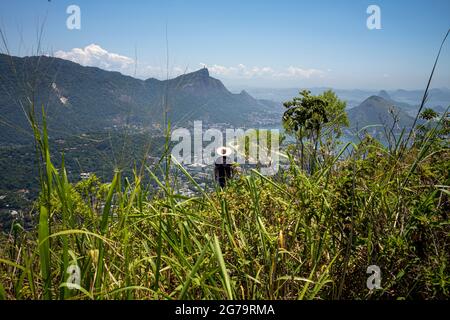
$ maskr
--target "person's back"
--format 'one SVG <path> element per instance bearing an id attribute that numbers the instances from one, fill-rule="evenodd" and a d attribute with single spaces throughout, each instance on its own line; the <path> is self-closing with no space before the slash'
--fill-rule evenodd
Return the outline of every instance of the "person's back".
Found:
<path id="1" fill-rule="evenodd" d="M 217 154 L 218 152 L 219 157 L 216 159 L 215 164 L 215 171 L 214 169 L 215 176 L 215 180 L 216 180 L 222 189 L 226 186 L 226 181 L 231 178 L 232 178 L 232 161 L 228 156 L 230 155 L 231 151 L 227 148 L 219 148 Z"/>

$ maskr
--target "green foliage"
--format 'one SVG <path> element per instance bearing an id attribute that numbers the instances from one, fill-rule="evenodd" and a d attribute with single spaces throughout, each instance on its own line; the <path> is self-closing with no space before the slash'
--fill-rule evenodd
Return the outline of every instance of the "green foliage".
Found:
<path id="1" fill-rule="evenodd" d="M 346 102 L 339 99 L 336 94 L 331 90 L 327 90 L 318 96 L 326 102 L 326 115 L 329 122 L 325 123 L 324 126 L 330 134 L 337 138 L 341 136 L 342 132 L 342 128 L 347 127 L 350 125 L 348 117 L 346 111 Z"/>
<path id="2" fill-rule="evenodd" d="M 230 182 L 226 190 L 210 194 L 200 189 L 199 195 L 190 198 L 179 195 L 171 188 L 171 183 L 162 182 L 148 169 L 150 175 L 164 189 L 163 193 L 151 187 L 148 196 L 138 174 L 131 181 L 117 175 L 111 184 L 102 184 L 95 175 L 74 185 L 67 184 L 63 168 L 52 171 L 50 203 L 42 202 L 38 229 L 39 241 L 35 241 L 36 231 L 20 232 L 19 239 L 14 242 L 8 237 L 0 238 L 0 279 L 7 299 L 69 298 L 74 299 L 228 299 L 337 299 L 448 298 L 450 281 L 448 265 L 450 154 L 445 146 L 430 151 L 412 168 L 422 150 L 413 145 L 408 151 L 408 156 L 400 162 L 395 154 L 371 137 L 365 137 L 353 150 L 351 156 L 308 175 L 293 161 L 289 169 L 272 178 L 262 176 L 255 171 Z M 66 272 L 70 251 L 81 271 L 81 281 L 78 289 L 68 289 Z M 366 267 L 373 264 L 380 266 L 382 273 L 382 290 L 369 291 L 365 286 L 367 277 Z"/>
<path id="3" fill-rule="evenodd" d="M 302 90 L 299 97 L 294 97 L 292 101 L 285 102 L 284 105 L 287 109 L 283 115 L 283 124 L 288 134 L 292 134 L 296 138 L 297 144 L 294 154 L 298 154 L 299 161 L 302 168 L 313 174 L 318 164 L 330 160 L 329 156 L 335 149 L 333 144 L 342 133 L 342 128 L 349 125 L 349 121 L 345 111 L 346 103 L 340 100 L 333 91 L 329 90 L 318 96 L 311 95 L 310 91 Z"/>
<path id="4" fill-rule="evenodd" d="M 111 176 L 111 183 L 103 184 L 94 175 L 74 185 L 70 183 L 64 156 L 57 167 L 51 155 L 44 109 L 41 129 L 32 103 L 29 114 L 36 143 L 40 193 L 34 212 L 40 217 L 36 229 L 25 231 L 16 223 L 10 233 L 0 235 L 0 298 L 15 299 L 353 299 L 448 299 L 450 283 L 449 268 L 450 156 L 447 137 L 440 130 L 448 124 L 446 114 L 418 140 L 409 145 L 409 136 L 400 153 L 398 148 L 387 148 L 369 135 L 357 144 L 348 144 L 327 159 L 321 149 L 324 128 L 338 136 L 341 126 L 347 125 L 346 118 L 340 115 L 345 106 L 331 91 L 317 97 L 304 90 L 300 96 L 287 103 L 283 120 L 288 132 L 295 134 L 301 146 L 300 164 L 291 153 L 289 168 L 272 177 L 265 177 L 255 170 L 230 181 L 225 190 L 205 191 L 175 159 L 176 172 L 171 171 L 168 136 L 160 163 L 166 167 L 147 168 L 144 162 L 127 177 L 117 168 Z M 370 290 L 366 288 L 367 266 L 376 264 L 382 271 L 382 290 Z M 175 174 L 183 174 L 199 192 L 194 196 L 188 197 L 178 194 L 174 187 Z M 71 263 L 79 267 L 79 284 L 70 283 L 67 271 Z M 304 162 L 304 142 L 308 151 L 308 167 Z"/>
<path id="5" fill-rule="evenodd" d="M 427 109 L 423 110 L 419 117 L 425 120 L 432 120 L 438 117 L 438 113 L 434 111 L 434 110 L 430 108 L 425 108 Z"/>
<path id="6" fill-rule="evenodd" d="M 284 105 L 287 109 L 283 116 L 283 122 L 287 131 L 295 133 L 300 137 L 304 136 L 308 137 L 312 136 L 320 131 L 323 124 L 328 122 L 328 118 L 326 113 L 326 109 L 328 104 L 323 98 L 311 95 L 309 90 L 304 90 L 300 92 L 300 96 L 295 98 L 291 101 L 285 102 Z"/>

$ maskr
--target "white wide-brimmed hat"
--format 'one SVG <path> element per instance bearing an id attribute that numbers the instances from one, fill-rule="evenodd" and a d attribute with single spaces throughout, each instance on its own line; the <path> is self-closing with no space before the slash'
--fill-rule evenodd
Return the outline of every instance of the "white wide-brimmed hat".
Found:
<path id="1" fill-rule="evenodd" d="M 220 147 L 216 149 L 216 152 L 217 156 L 227 156 L 231 155 L 232 151 L 230 148 L 226 147 Z"/>

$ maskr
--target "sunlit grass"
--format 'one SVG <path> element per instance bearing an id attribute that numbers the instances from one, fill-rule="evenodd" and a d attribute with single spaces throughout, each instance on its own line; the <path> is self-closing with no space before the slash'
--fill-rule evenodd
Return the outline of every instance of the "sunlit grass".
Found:
<path id="1" fill-rule="evenodd" d="M 338 160 L 342 150 L 331 163 L 310 176 L 300 169 L 293 160 L 289 169 L 274 177 L 265 177 L 255 170 L 232 181 L 226 189 L 211 193 L 202 189 L 182 166 L 172 159 L 173 163 L 197 189 L 197 197 L 187 197 L 177 194 L 169 181 L 160 180 L 152 167 L 144 170 L 158 185 L 159 189 L 143 186 L 138 173 L 132 181 L 122 178 L 119 170 L 111 183 L 100 186 L 94 198 L 81 195 L 69 182 L 64 167 L 56 169 L 52 164 L 44 122 L 39 144 L 44 164 L 42 193 L 39 203 L 39 222 L 36 232 L 21 232 L 13 242 L 11 235 L 2 238 L 0 253 L 0 296 L 9 299 L 295 299 L 434 297 L 448 297 L 448 221 L 445 217 L 445 209 L 448 204 L 448 175 L 432 174 L 439 168 L 448 167 L 449 153 L 445 145 L 431 145 L 432 138 L 425 141 L 428 146 L 410 147 L 407 159 L 400 163 L 398 155 L 367 138 L 353 148 L 351 156 L 344 160 Z M 370 292 L 365 286 L 367 265 L 376 264 L 383 270 L 383 290 Z M 75 260 L 81 271 L 79 286 L 68 287 L 66 270 Z M 94 200 L 102 205 L 92 205 Z"/>

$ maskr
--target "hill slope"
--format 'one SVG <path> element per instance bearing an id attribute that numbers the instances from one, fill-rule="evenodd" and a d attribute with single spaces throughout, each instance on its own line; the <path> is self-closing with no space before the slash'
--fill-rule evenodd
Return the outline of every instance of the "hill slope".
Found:
<path id="1" fill-rule="evenodd" d="M 397 114 L 399 121 L 397 125 L 397 129 L 407 128 L 408 130 L 412 126 L 414 119 L 401 109 L 395 106 L 395 102 L 391 101 L 379 96 L 371 96 L 364 101 L 358 106 L 347 111 L 352 128 L 361 128 L 370 125 L 384 125 L 391 127 L 393 123 L 392 113 Z"/>
<path id="2" fill-rule="evenodd" d="M 246 124 L 263 110 L 268 111 L 275 106 L 269 103 L 255 99 L 247 94 L 233 94 L 218 80 L 210 77 L 207 68 L 165 81 L 154 79 L 142 80 L 93 67 L 85 67 L 69 61 L 45 56 L 20 58 L 0 54 L 0 143 L 20 143 L 31 139 L 29 127 L 24 112 L 29 109 L 29 98 L 34 101 L 39 117 L 41 106 L 45 106 L 48 117 L 50 136 L 61 137 L 131 124 L 144 128 L 159 127 L 163 121 L 165 105 L 172 124 L 184 125 L 193 120 L 202 120 L 208 123 L 226 122 L 237 126 Z"/>

